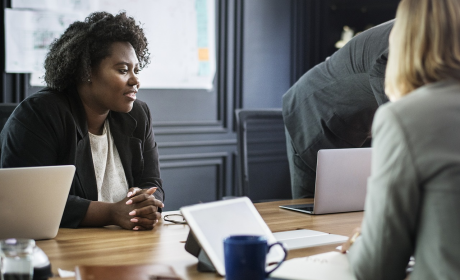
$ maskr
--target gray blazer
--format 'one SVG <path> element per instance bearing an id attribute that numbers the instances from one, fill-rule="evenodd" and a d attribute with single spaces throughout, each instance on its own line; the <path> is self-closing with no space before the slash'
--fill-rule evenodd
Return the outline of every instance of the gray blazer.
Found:
<path id="1" fill-rule="evenodd" d="M 459 279 L 460 275 L 460 82 L 450 80 L 430 84 L 420 88 L 395 103 L 382 106 L 376 113 L 373 126 L 373 152 L 371 176 L 369 180 L 365 214 L 362 226 L 362 234 L 351 248 L 349 257 L 352 268 L 358 279 L 404 279 L 406 266 L 411 255 L 415 255 L 415 267 L 410 279 Z"/>

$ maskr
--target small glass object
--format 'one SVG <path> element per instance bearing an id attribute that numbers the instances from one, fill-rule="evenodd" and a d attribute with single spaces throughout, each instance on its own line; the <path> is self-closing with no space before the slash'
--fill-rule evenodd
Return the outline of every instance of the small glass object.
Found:
<path id="1" fill-rule="evenodd" d="M 1 280 L 32 280 L 33 276 L 33 253 L 35 245 L 35 241 L 32 239 L 17 239 L 11 238 L 11 239 L 0 240 L 0 260 Z"/>

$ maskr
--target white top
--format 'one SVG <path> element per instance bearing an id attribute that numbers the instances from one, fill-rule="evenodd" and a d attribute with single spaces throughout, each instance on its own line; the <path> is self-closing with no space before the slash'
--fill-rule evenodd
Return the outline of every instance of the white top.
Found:
<path id="1" fill-rule="evenodd" d="M 93 161 L 96 178 L 98 193 L 98 201 L 109 202 L 118 202 L 125 198 L 128 190 L 128 185 L 123 167 L 121 162 L 120 157 L 111 134 L 108 120 L 104 122 L 103 135 L 96 135 L 89 133 L 90 142 Z"/>

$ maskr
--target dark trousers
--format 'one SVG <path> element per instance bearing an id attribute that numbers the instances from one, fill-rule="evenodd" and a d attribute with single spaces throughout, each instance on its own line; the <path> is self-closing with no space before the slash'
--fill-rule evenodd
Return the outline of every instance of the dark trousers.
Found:
<path id="1" fill-rule="evenodd" d="M 286 136 L 287 154 L 289 165 L 291 183 L 291 187 L 293 199 L 302 198 L 313 198 L 315 193 L 316 171 L 317 153 L 319 149 L 357 148 L 359 148 L 339 138 L 325 135 L 323 141 L 320 142 L 325 146 L 308 149 L 311 153 L 303 153 L 304 157 L 309 156 L 303 160 L 297 152 L 292 144 L 292 140 L 286 129 Z M 371 147 L 371 138 L 368 138 L 361 147 Z"/>
<path id="2" fill-rule="evenodd" d="M 316 173 L 316 169 L 317 168 L 313 169 L 306 164 L 297 153 L 294 148 L 292 144 L 292 140 L 289 134 L 286 129 L 286 136 L 287 154 L 289 165 L 290 174 L 291 182 L 291 187 L 292 195 L 293 199 L 302 198 L 309 198 L 314 197 L 315 187 Z"/>

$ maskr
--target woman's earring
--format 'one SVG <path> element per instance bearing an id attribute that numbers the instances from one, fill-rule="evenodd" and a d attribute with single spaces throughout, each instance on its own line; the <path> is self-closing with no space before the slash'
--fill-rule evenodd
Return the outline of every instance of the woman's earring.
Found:
<path id="1" fill-rule="evenodd" d="M 87 80 L 90 84 L 91 80 L 90 79 Z"/>

